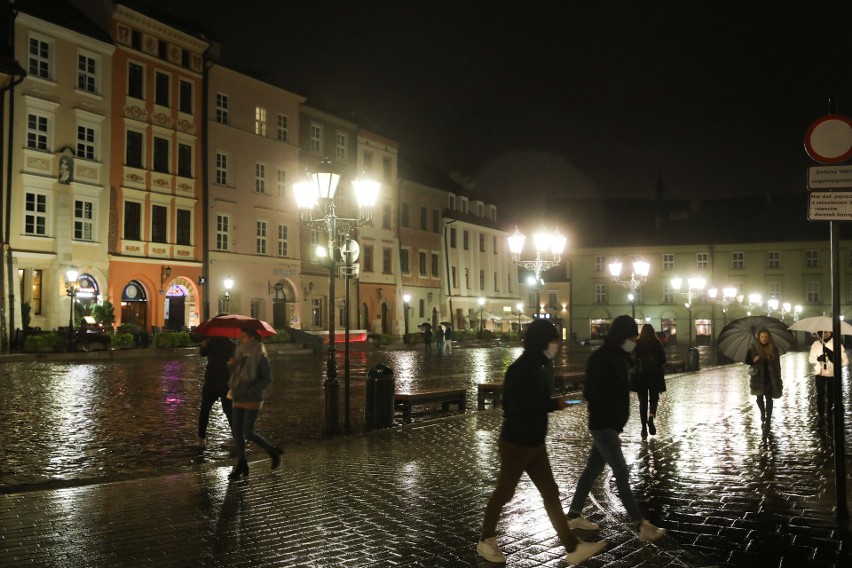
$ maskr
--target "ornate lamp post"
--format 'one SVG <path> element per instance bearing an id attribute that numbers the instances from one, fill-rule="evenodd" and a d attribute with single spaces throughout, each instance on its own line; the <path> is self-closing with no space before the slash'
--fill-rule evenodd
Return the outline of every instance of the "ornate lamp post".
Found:
<path id="1" fill-rule="evenodd" d="M 767 316 L 771 316 L 773 311 L 777 311 L 780 303 L 777 298 L 769 298 L 767 301 Z"/>
<path id="2" fill-rule="evenodd" d="M 515 232 L 508 237 L 510 253 L 514 262 L 525 269 L 534 272 L 534 288 L 536 295 L 536 318 L 541 312 L 540 291 L 542 282 L 541 273 L 559 264 L 566 244 L 567 239 L 556 230 L 552 233 L 547 233 L 544 227 L 533 236 L 537 258 L 533 260 L 521 260 L 521 255 L 526 237 L 516 228 Z M 546 260 L 542 256 L 550 252 L 551 258 Z"/>
<path id="3" fill-rule="evenodd" d="M 521 318 L 524 306 L 522 302 L 519 302 L 516 306 L 516 307 L 518 311 L 518 333 L 520 337 L 521 331 Z"/>
<path id="4" fill-rule="evenodd" d="M 74 308 L 78 286 L 78 281 L 79 273 L 77 269 L 72 266 L 66 273 L 66 292 L 70 300 L 68 332 L 68 351 L 74 351 Z"/>
<path id="5" fill-rule="evenodd" d="M 320 164 L 319 172 L 308 173 L 308 181 L 294 184 L 294 194 L 304 223 L 322 228 L 328 235 L 327 251 L 329 260 L 329 294 L 328 309 L 329 343 L 327 365 L 327 377 L 324 384 L 325 396 L 325 435 L 335 435 L 339 430 L 338 407 L 339 383 L 337 379 L 335 339 L 335 281 L 337 269 L 337 250 L 341 234 L 348 237 L 351 230 L 370 221 L 380 186 L 378 182 L 359 180 L 352 180 L 359 208 L 359 216 L 355 218 L 337 217 L 334 199 L 341 176 L 333 170 L 331 161 L 326 158 Z M 345 304 L 344 309 L 348 311 L 349 306 Z"/>
<path id="6" fill-rule="evenodd" d="M 485 302 L 485 298 L 481 297 L 478 299 L 479 309 L 479 319 L 480 327 L 479 331 L 480 337 L 483 333 L 484 329 L 483 314 Z"/>
<path id="7" fill-rule="evenodd" d="M 229 276 L 223 283 L 225 288 L 224 299 L 224 311 L 230 313 L 230 307 L 231 289 L 233 288 L 234 282 Z"/>
<path id="8" fill-rule="evenodd" d="M 762 306 L 762 299 L 761 294 L 757 293 L 753 293 L 748 296 L 748 311 L 747 313 L 750 317 L 752 314 L 751 310 L 755 307 L 759 307 Z"/>
<path id="9" fill-rule="evenodd" d="M 404 306 L 404 343 L 409 343 L 409 318 L 410 302 L 411 298 L 410 294 L 406 294 L 403 296 Z"/>
<path id="10" fill-rule="evenodd" d="M 802 314 L 803 309 L 804 308 L 800 305 L 795 305 L 793 309 L 794 318 L 794 322 L 798 322 L 801 312 Z"/>
<path id="11" fill-rule="evenodd" d="M 687 300 L 684 305 L 687 309 L 688 313 L 688 348 L 692 350 L 692 304 L 693 297 L 705 289 L 706 281 L 704 278 L 696 277 L 691 277 L 687 279 L 687 289 L 683 292 L 679 291 L 683 283 L 681 278 L 677 277 L 671 280 L 672 289 L 676 292 L 686 296 Z"/>
<path id="12" fill-rule="evenodd" d="M 628 299 L 631 304 L 631 310 L 633 319 L 635 320 L 635 305 L 636 293 L 647 280 L 650 268 L 650 264 L 642 259 L 638 258 L 632 261 L 633 268 L 629 279 L 621 279 L 622 262 L 617 259 L 609 264 L 609 268 L 613 282 L 628 289 Z"/>
<path id="13" fill-rule="evenodd" d="M 712 303 L 721 305 L 723 314 L 723 329 L 727 324 L 727 311 L 728 307 L 735 299 L 737 295 L 737 290 L 733 287 L 725 287 L 722 291 L 722 298 L 718 297 L 719 289 L 712 287 L 707 290 L 708 296 L 709 296 Z"/>

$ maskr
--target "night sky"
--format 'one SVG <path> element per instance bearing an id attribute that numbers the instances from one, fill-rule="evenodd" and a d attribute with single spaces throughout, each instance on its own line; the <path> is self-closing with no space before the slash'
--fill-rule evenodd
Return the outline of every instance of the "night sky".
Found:
<path id="1" fill-rule="evenodd" d="M 748 194 L 804 192 L 806 167 L 814 164 L 805 153 L 802 142 L 808 125 L 829 111 L 829 97 L 835 98 L 837 113 L 852 115 L 852 2 L 795 2 L 792 10 L 770 2 L 512 2 L 506 7 L 493 2 L 318 2 L 182 0 L 144 0 L 153 7 L 201 24 L 221 39 L 223 64 L 256 70 L 283 87 L 309 97 L 309 102 L 335 112 L 401 142 L 401 153 L 466 173 L 477 181 L 477 189 L 512 207 L 531 195 L 549 193 L 560 196 L 652 197 L 658 176 L 662 175 L 669 197 L 731 197 Z"/>

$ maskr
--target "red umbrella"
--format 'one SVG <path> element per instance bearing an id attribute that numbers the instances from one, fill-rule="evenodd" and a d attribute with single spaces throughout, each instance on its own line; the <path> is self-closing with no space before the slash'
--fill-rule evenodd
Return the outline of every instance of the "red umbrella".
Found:
<path id="1" fill-rule="evenodd" d="M 242 329 L 251 329 L 256 330 L 261 337 L 267 337 L 277 333 L 274 328 L 265 321 L 241 315 L 232 314 L 216 316 L 203 322 L 196 328 L 195 333 L 200 335 L 229 337 L 229 338 L 239 339 Z"/>

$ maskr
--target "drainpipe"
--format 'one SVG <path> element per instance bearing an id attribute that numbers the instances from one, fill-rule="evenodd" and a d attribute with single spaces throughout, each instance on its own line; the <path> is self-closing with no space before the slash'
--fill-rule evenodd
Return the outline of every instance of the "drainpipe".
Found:
<path id="1" fill-rule="evenodd" d="M 456 323 L 453 308 L 453 299 L 452 286 L 449 255 L 448 248 L 448 232 L 447 227 L 456 221 L 455 218 L 444 224 L 444 250 L 445 256 L 447 288 L 448 292 L 449 312 L 448 321 L 452 322 L 455 329 L 459 329 Z"/>
<path id="2" fill-rule="evenodd" d="M 208 150 L 209 131 L 208 120 L 209 104 L 208 100 L 209 90 L 209 71 L 214 63 L 209 57 L 209 49 L 204 55 L 204 61 L 202 79 L 202 91 L 201 114 L 202 118 L 201 131 L 201 164 L 202 170 L 201 174 L 202 194 L 202 274 L 206 283 L 201 287 L 202 299 L 201 322 L 210 317 L 209 290 L 210 285 L 209 260 L 209 176 L 208 167 L 209 163 Z"/>

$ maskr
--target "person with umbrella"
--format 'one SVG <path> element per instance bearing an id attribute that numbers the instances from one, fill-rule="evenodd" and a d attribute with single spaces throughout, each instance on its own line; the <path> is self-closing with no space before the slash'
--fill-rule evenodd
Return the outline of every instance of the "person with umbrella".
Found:
<path id="1" fill-rule="evenodd" d="M 232 417 L 232 401 L 226 396 L 229 390 L 228 383 L 230 376 L 230 369 L 227 363 L 235 353 L 236 344 L 232 339 L 221 336 L 211 336 L 204 339 L 200 348 L 200 355 L 207 358 L 207 365 L 205 370 L 198 424 L 198 441 L 201 448 L 206 448 L 206 436 L 211 411 L 217 399 L 221 401 L 222 410 L 231 429 Z"/>
<path id="2" fill-rule="evenodd" d="M 436 342 L 437 352 L 440 356 L 443 352 L 444 344 L 444 338 L 445 334 L 444 329 L 442 325 L 438 325 L 435 333 L 436 337 Z"/>
<path id="3" fill-rule="evenodd" d="M 431 349 L 432 333 L 432 328 L 430 324 L 424 322 L 421 326 L 422 334 L 423 339 L 425 348 L 425 353 L 431 353 L 432 347 Z"/>
<path id="4" fill-rule="evenodd" d="M 763 327 L 758 330 L 757 341 L 750 347 L 744 362 L 749 365 L 750 383 L 750 393 L 756 397 L 756 402 L 761 414 L 761 421 L 764 427 L 768 427 L 771 419 L 773 407 L 773 399 L 781 397 L 783 388 L 780 360 L 780 352 L 768 328 Z"/>
<path id="5" fill-rule="evenodd" d="M 261 408 L 265 389 L 272 381 L 271 366 L 258 329 L 247 326 L 240 331 L 240 345 L 230 363 L 232 367 L 228 397 L 233 400 L 232 427 L 238 461 L 228 476 L 229 480 L 237 480 L 248 476 L 249 472 L 246 456 L 246 440 L 250 440 L 263 448 L 270 456 L 272 469 L 276 469 L 280 463 L 283 450 L 273 445 L 253 429 Z"/>
<path id="6" fill-rule="evenodd" d="M 831 331 L 821 331 L 817 333 L 818 340 L 812 343 L 809 355 L 809 362 L 813 365 L 814 373 L 814 381 L 816 392 L 816 400 L 818 416 L 817 427 L 823 427 L 826 404 L 829 410 L 829 419 L 832 419 L 830 411 L 833 405 L 834 398 L 833 387 L 829 380 L 834 379 L 833 351 L 835 347 Z M 841 342 L 841 366 L 848 365 L 848 358 Z"/>

